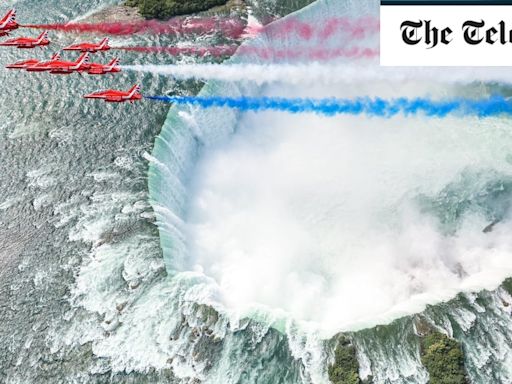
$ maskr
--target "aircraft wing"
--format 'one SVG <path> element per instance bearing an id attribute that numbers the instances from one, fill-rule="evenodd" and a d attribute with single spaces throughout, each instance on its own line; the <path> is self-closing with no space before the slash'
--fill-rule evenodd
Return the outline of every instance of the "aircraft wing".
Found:
<path id="1" fill-rule="evenodd" d="M 1 22 L 0 27 L 0 28 L 4 28 L 9 24 L 10 20 L 10 18 L 9 17 L 5 17 L 3 21 Z"/>

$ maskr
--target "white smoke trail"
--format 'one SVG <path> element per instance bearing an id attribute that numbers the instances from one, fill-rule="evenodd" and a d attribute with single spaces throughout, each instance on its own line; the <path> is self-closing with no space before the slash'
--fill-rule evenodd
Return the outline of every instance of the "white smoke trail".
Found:
<path id="1" fill-rule="evenodd" d="M 144 72 L 171 76 L 178 79 L 185 79 L 192 78 L 206 80 L 235 81 L 249 81 L 260 85 L 278 82 L 292 84 L 316 84 L 355 83 L 386 80 L 392 82 L 412 80 L 420 81 L 446 83 L 460 83 L 489 82 L 512 83 L 512 71 L 506 68 L 436 67 L 404 67 L 399 69 L 392 67 L 379 67 L 374 64 L 372 65 L 323 64 L 317 63 L 293 65 L 289 64 L 271 64 L 267 65 L 251 64 L 202 64 L 180 65 L 142 65 L 122 66 L 126 70 Z"/>

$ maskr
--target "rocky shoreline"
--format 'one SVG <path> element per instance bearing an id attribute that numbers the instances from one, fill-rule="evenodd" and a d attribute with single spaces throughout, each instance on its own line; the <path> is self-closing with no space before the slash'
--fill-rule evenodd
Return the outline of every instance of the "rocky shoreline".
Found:
<path id="1" fill-rule="evenodd" d="M 115 5 L 100 10 L 83 20 L 90 24 L 101 23 L 106 23 L 129 22 L 134 22 L 143 21 L 144 19 L 140 13 L 138 8 L 125 5 Z"/>

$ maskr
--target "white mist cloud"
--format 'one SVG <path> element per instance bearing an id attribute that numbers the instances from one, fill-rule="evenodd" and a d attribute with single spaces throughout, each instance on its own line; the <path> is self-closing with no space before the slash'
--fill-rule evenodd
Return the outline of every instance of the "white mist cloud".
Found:
<path id="1" fill-rule="evenodd" d="M 308 321 L 328 333 L 386 322 L 398 316 L 422 310 L 426 304 L 449 299 L 461 291 L 495 287 L 512 271 L 511 242 L 507 235 L 512 224 L 506 220 L 496 225 L 492 232 L 485 234 L 481 230 L 490 223 L 480 212 L 470 211 L 461 220 L 457 231 L 453 235 L 440 230 L 439 219 L 419 208 L 418 199 L 420 195 L 435 199 L 443 188 L 459 181 L 462 173 L 484 171 L 482 177 L 512 176 L 512 167 L 506 159 L 512 144 L 507 120 L 499 119 L 448 119 L 339 117 L 329 118 L 306 114 L 297 115 L 269 112 L 256 114 L 249 113 L 242 119 L 240 131 L 227 142 L 207 151 L 199 165 L 192 184 L 188 230 L 190 249 L 190 268 L 198 268 L 218 283 L 226 308 L 245 314 L 263 306 L 270 311 L 284 311 L 294 319 Z M 270 88 L 268 94 L 293 95 L 354 96 L 371 90 L 374 94 L 385 96 L 398 91 L 402 95 L 424 94 L 428 89 L 409 84 L 389 86 L 383 83 L 358 87 Z M 430 95 L 440 91 L 429 88 Z"/>

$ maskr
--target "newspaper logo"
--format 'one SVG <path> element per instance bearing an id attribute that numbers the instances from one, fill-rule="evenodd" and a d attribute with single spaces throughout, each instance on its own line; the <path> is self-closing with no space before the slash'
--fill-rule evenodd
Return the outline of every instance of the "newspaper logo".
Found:
<path id="1" fill-rule="evenodd" d="M 381 0 L 381 65 L 389 66 L 512 66 L 512 1 L 393 1 Z M 507 23 L 506 15 L 511 15 Z"/>

